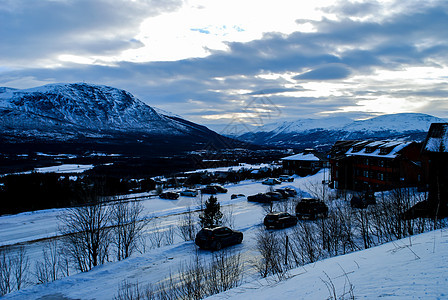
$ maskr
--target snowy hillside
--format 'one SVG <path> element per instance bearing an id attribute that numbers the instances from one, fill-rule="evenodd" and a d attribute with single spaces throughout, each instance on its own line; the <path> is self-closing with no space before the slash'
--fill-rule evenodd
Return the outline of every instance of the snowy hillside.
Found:
<path id="1" fill-rule="evenodd" d="M 124 132 L 135 131 L 158 134 L 179 134 L 190 129 L 184 125 L 158 114 L 155 110 L 142 102 L 126 91 L 106 86 L 83 84 L 52 84 L 31 89 L 21 90 L 3 89 L 6 91 L 0 94 L 0 107 L 2 116 L 1 129 L 9 128 L 21 130 L 34 129 L 48 129 L 53 128 L 56 132 L 56 127 L 67 129 L 84 129 L 97 132 L 106 131 L 120 131 Z"/>
<path id="2" fill-rule="evenodd" d="M 256 144 L 274 146 L 303 148 L 312 147 L 327 149 L 333 145 L 335 141 L 345 139 L 392 139 L 423 140 L 429 128 L 431 123 L 447 122 L 445 120 L 432 116 L 424 114 L 410 113 L 397 114 L 385 115 L 365 120 L 357 121 L 353 121 L 343 118 L 310 119 L 298 120 L 294 122 L 289 122 L 268 124 L 251 132 L 242 134 L 236 138 L 243 140 L 247 140 Z"/>
<path id="3" fill-rule="evenodd" d="M 258 131 L 272 132 L 270 133 L 277 134 L 295 133 L 304 132 L 310 130 L 320 129 L 333 130 L 337 130 L 353 122 L 354 121 L 350 119 L 345 117 L 331 117 L 333 118 L 317 119 L 301 119 L 296 121 L 290 122 L 273 123 L 267 124 Z"/>
<path id="4" fill-rule="evenodd" d="M 231 221 L 232 227 L 245 233 L 243 243 L 230 248 L 240 254 L 244 262 L 244 285 L 223 294 L 215 295 L 215 299 L 325 299 L 329 297 L 324 281 L 329 282 L 326 273 L 335 286 L 337 295 L 342 296 L 344 288 L 348 291 L 351 283 L 356 298 L 374 299 L 380 297 L 394 297 L 398 299 L 418 298 L 443 299 L 448 295 L 448 233 L 446 229 L 427 233 L 396 241 L 366 250 L 328 259 L 291 270 L 289 274 L 290 279 L 277 283 L 274 277 L 262 279 L 253 268 L 254 260 L 257 256 L 257 234 L 262 226 L 262 221 L 266 211 L 262 205 L 247 201 L 246 197 L 231 199 L 230 195 L 236 193 L 253 194 L 266 191 L 266 187 L 259 181 L 246 180 L 239 183 L 225 185 L 229 193 L 216 195 L 225 213 L 232 215 Z M 145 231 L 149 242 L 143 254 L 136 254 L 125 260 L 107 263 L 88 272 L 75 274 L 72 270 L 71 276 L 49 283 L 31 286 L 4 296 L 4 299 L 113 299 L 125 279 L 129 283 L 139 283 L 142 287 L 164 281 L 170 274 L 176 273 L 180 265 L 188 264 L 196 253 L 202 260 L 210 260 L 213 256 L 213 252 L 198 249 L 192 241 L 184 241 L 175 234 L 173 242 L 156 247 L 151 246 L 151 241 L 157 232 L 166 232 L 178 226 L 179 217 L 190 209 L 198 209 L 200 204 L 199 199 L 181 196 L 178 200 L 166 200 L 146 194 L 140 194 L 145 216 L 154 218 Z M 0 217 L 0 240 L 2 245 L 13 245 L 19 243 L 25 244 L 32 266 L 38 261 L 42 261 L 42 249 L 45 245 L 45 239 L 59 236 L 59 228 L 58 217 L 64 209 L 52 209 Z M 322 171 L 312 176 L 304 177 L 295 176 L 294 182 L 284 182 L 278 186 L 294 188 L 300 193 L 317 182 L 321 182 L 326 173 Z M 281 231 L 291 235 L 292 227 Z M 30 282 L 34 280 L 31 275 Z"/>
<path id="5" fill-rule="evenodd" d="M 18 90 L 7 88 L 0 88 L 0 151 L 25 152 L 43 152 L 48 151 L 64 153 L 75 148 L 79 151 L 125 152 L 134 154 L 157 155 L 177 154 L 193 150 L 202 149 L 205 144 L 213 144 L 215 148 L 230 147 L 236 141 L 223 137 L 207 128 L 184 119 L 179 116 L 154 109 L 137 99 L 127 91 L 111 87 L 81 83 L 72 84 L 52 84 L 30 89 Z M 13 145 L 17 150 L 12 149 Z"/>
<path id="6" fill-rule="evenodd" d="M 356 299 L 376 299 L 380 298 L 393 299 L 446 299 L 448 295 L 448 231 L 444 229 L 426 233 L 346 255 L 328 259 L 292 270 L 289 279 L 276 283 L 275 277 L 246 284 L 223 293 L 213 296 L 207 299 L 332 299 L 335 295 L 339 299 L 352 299 L 351 295 Z"/>
<path id="7" fill-rule="evenodd" d="M 447 122 L 444 120 L 430 115 L 413 113 L 402 113 L 400 114 L 385 115 L 361 121 L 356 121 L 343 127 L 342 130 L 349 132 L 354 132 L 358 131 L 369 132 L 394 131 L 395 132 L 418 131 L 428 132 L 431 123 Z"/>

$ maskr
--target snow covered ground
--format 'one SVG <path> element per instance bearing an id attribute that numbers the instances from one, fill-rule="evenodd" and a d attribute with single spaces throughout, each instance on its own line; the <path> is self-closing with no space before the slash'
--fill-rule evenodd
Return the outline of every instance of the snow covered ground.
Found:
<path id="1" fill-rule="evenodd" d="M 215 296 L 221 299 L 231 297 L 249 299 L 259 298 L 294 299 L 328 299 L 328 292 L 323 281 L 328 280 L 325 273 L 330 277 L 340 295 L 348 277 L 354 288 L 355 297 L 375 298 L 385 296 L 400 298 L 408 298 L 406 292 L 413 296 L 425 298 L 425 292 L 431 299 L 446 298 L 448 294 L 447 280 L 448 276 L 448 233 L 444 231 L 437 231 L 379 247 L 327 260 L 291 271 L 292 279 L 269 286 L 273 279 L 253 282 L 221 295 Z M 135 255 L 123 261 L 110 263 L 97 267 L 89 272 L 73 275 L 51 283 L 28 287 L 20 291 L 6 295 L 4 299 L 112 299 L 117 293 L 119 287 L 125 280 L 143 285 L 159 282 L 178 271 L 179 265 L 190 261 L 198 249 L 193 242 L 184 242 L 179 236 L 175 236 L 173 244 L 157 248 L 149 246 L 144 253 Z M 245 194 L 246 196 L 265 191 L 269 188 L 258 181 L 247 180 L 236 184 L 226 185 L 229 193 L 217 195 L 219 201 L 230 220 L 232 227 L 245 233 L 243 243 L 231 248 L 236 253 L 241 253 L 242 259 L 246 262 L 244 270 L 246 281 L 257 277 L 249 261 L 257 254 L 255 236 L 262 224 L 265 211 L 262 205 L 249 202 L 244 198 L 230 199 L 231 194 Z M 38 240 L 43 238 L 57 237 L 59 233 L 57 216 L 64 210 L 54 209 L 0 217 L 0 237 L 1 245 L 12 245 L 23 241 L 32 263 L 41 259 L 44 242 Z M 152 219 L 146 230 L 148 236 L 158 230 L 166 231 L 177 226 L 180 215 L 190 209 L 197 209 L 201 202 L 200 198 L 181 197 L 177 200 L 166 200 L 146 194 L 140 194 L 141 202 L 145 206 L 144 216 Z M 274 188 L 288 186 L 306 192 L 313 184 L 321 182 L 325 173 L 321 172 L 315 175 L 303 178 L 295 177 L 295 181 L 283 183 Z M 198 250 L 199 257 L 208 260 L 212 255 L 210 251 Z M 419 293 L 413 293 L 411 289 L 417 289 Z M 208 195 L 203 197 L 202 202 L 207 199 Z"/>
<path id="2" fill-rule="evenodd" d="M 327 299 L 335 295 L 339 298 L 345 295 L 345 299 L 350 299 L 350 288 L 355 299 L 448 299 L 448 230 L 444 229 L 426 233 L 399 240 L 368 249 L 324 260 L 292 270 L 287 280 L 276 282 L 274 277 L 249 283 L 209 298 L 215 299 Z M 328 283 L 331 292 L 327 287 Z"/>

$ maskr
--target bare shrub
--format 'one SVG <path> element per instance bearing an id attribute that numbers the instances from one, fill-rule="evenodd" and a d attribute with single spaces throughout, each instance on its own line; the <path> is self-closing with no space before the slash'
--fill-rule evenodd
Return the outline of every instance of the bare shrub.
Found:
<path id="1" fill-rule="evenodd" d="M 162 227 L 159 220 L 155 219 L 150 225 L 150 230 L 152 231 L 148 236 L 149 241 L 151 246 L 151 248 L 159 248 L 163 246 L 170 245 L 174 243 L 174 239 L 175 231 L 173 226 L 171 225 L 165 228 Z"/>
<path id="2" fill-rule="evenodd" d="M 15 249 L 8 247 L 3 247 L 0 251 L 0 296 L 22 288 L 28 283 L 29 267 L 29 259 L 26 252 L 24 246 L 20 246 Z"/>
<path id="3" fill-rule="evenodd" d="M 344 276 L 345 280 L 343 288 L 342 293 L 338 294 L 337 289 L 333 281 L 325 271 L 324 273 L 326 278 L 324 279 L 321 278 L 322 282 L 324 283 L 327 288 L 329 295 L 330 296 L 326 299 L 333 300 L 352 300 L 356 299 L 354 293 L 354 287 L 349 278 L 347 273 L 342 269 L 344 272 Z"/>
<path id="4" fill-rule="evenodd" d="M 176 299 L 201 299 L 237 286 L 242 282 L 242 264 L 240 254 L 234 254 L 230 251 L 224 250 L 214 254 L 211 261 L 207 263 L 196 254 L 190 262 L 181 264 L 176 275 L 172 275 L 157 284 L 150 284 L 143 287 L 137 283 L 132 283 L 124 281 L 120 284 L 117 295 L 113 298 L 119 300 L 144 299 L 161 299 L 165 300 Z"/>
<path id="5" fill-rule="evenodd" d="M 293 228 L 292 234 L 290 240 L 291 258 L 293 258 L 296 265 L 303 265 L 314 262 L 322 258 L 323 254 L 323 251 L 318 239 L 319 238 L 317 226 L 311 222 L 299 222 L 297 226 Z"/>
<path id="6" fill-rule="evenodd" d="M 355 221 L 357 225 L 361 239 L 362 239 L 364 249 L 370 248 L 370 247 L 374 245 L 372 236 L 371 219 L 370 213 L 369 209 L 355 209 L 354 212 Z"/>
<path id="7" fill-rule="evenodd" d="M 198 224 L 195 215 L 194 217 L 194 213 L 191 209 L 191 207 L 188 207 L 186 212 L 179 217 L 178 222 L 178 228 L 177 232 L 180 237 L 185 241 L 189 241 L 194 240 L 196 235 L 197 231 Z"/>
<path id="8" fill-rule="evenodd" d="M 111 233 L 110 224 L 111 208 L 103 203 L 99 198 L 96 198 L 92 204 L 78 207 L 67 208 L 58 218 L 62 223 L 61 232 L 64 236 L 64 245 L 66 250 L 66 254 L 69 255 L 76 269 L 82 272 L 87 271 L 98 265 L 104 264 L 108 256 L 108 252 L 111 238 L 110 231 Z"/>
<path id="9" fill-rule="evenodd" d="M 117 200 L 112 207 L 112 217 L 111 217 L 113 236 L 112 240 L 116 247 L 116 254 L 117 260 L 121 260 L 127 258 L 135 251 L 139 249 L 142 234 L 145 227 L 149 223 L 149 219 L 142 219 L 143 206 L 140 202 L 132 201 Z"/>
<path id="10" fill-rule="evenodd" d="M 260 275 L 263 277 L 266 277 L 270 275 L 277 275 L 281 278 L 286 271 L 287 271 L 287 267 L 283 263 L 285 253 L 281 238 L 277 233 L 268 231 L 260 228 L 256 236 L 256 248 L 259 252 L 261 256 L 259 261 L 256 266 Z"/>
<path id="11" fill-rule="evenodd" d="M 35 275 L 37 279 L 38 284 L 46 283 L 57 280 L 63 277 L 68 276 L 68 271 L 66 268 L 66 261 L 63 260 L 63 255 L 58 246 L 58 243 L 56 239 L 47 242 L 42 249 L 42 261 L 37 261 L 35 265 Z"/>
<path id="12" fill-rule="evenodd" d="M 229 250 L 222 250 L 224 251 L 215 252 L 213 256 L 212 261 L 209 265 L 208 269 L 206 273 L 208 274 L 206 284 L 207 290 L 207 294 L 210 295 L 216 294 L 228 290 L 237 286 L 241 283 L 242 279 L 242 270 L 243 268 L 240 254 L 234 254 Z"/>
<path id="13" fill-rule="evenodd" d="M 222 224 L 231 228 L 233 228 L 235 227 L 235 223 L 234 210 L 233 206 L 229 205 L 223 209 L 223 213 Z"/>

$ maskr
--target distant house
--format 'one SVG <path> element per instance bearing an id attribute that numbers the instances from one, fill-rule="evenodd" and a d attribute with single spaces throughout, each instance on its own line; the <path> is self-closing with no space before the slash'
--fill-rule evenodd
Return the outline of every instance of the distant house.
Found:
<path id="1" fill-rule="evenodd" d="M 361 141 L 337 141 L 330 151 L 330 162 L 331 186 L 337 189 L 359 191 L 371 190 L 376 191 L 408 186 L 419 186 L 424 185 L 424 168 L 422 167 L 421 144 L 416 142 L 402 141 Z"/>
<path id="2" fill-rule="evenodd" d="M 290 175 L 295 174 L 302 176 L 311 174 L 315 173 L 319 170 L 324 167 L 328 167 L 328 160 L 325 154 L 320 153 L 313 149 L 305 149 L 305 151 L 301 153 L 289 156 L 281 159 L 283 168 L 283 172 Z"/>

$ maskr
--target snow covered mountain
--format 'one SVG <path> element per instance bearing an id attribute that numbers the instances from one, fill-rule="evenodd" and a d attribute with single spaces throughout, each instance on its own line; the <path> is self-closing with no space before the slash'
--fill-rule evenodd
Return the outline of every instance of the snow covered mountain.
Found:
<path id="1" fill-rule="evenodd" d="M 111 87 L 81 83 L 71 84 L 52 84 L 30 89 L 20 90 L 5 88 L 0 88 L 0 143 L 46 142 L 71 142 L 100 141 L 104 143 L 111 139 L 118 143 L 122 140 L 140 142 L 145 139 L 153 142 L 157 140 L 177 139 L 181 138 L 185 144 L 204 143 L 219 137 L 219 135 L 203 126 L 188 121 L 173 115 L 166 115 L 159 112 L 137 99 L 131 94 L 123 90 Z"/>
<path id="2" fill-rule="evenodd" d="M 242 134 L 236 138 L 243 140 L 247 140 L 256 144 L 264 145 L 299 148 L 313 147 L 322 148 L 329 148 L 336 140 L 349 139 L 400 139 L 423 140 L 429 128 L 431 123 L 442 122 L 447 121 L 430 115 L 415 113 L 402 113 L 398 114 L 384 115 L 365 120 L 357 121 L 353 121 L 347 118 L 305 119 L 289 122 L 268 124 L 259 130 Z"/>
<path id="3" fill-rule="evenodd" d="M 71 130 L 85 130 L 98 133 L 114 131 L 123 132 L 142 132 L 154 134 L 165 134 L 176 135 L 191 132 L 192 128 L 183 123 L 161 115 L 126 91 L 110 87 L 84 84 L 52 84 L 32 89 L 22 90 L 2 89 L 0 96 L 0 105 L 2 120 L 0 125 L 2 130 L 10 128 L 15 129 L 39 131 L 46 131 L 52 129 L 57 131 L 62 129 Z"/>

